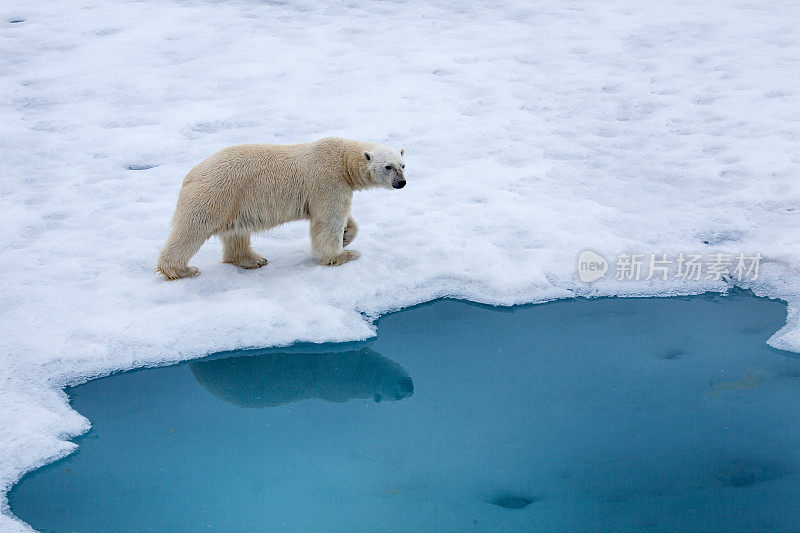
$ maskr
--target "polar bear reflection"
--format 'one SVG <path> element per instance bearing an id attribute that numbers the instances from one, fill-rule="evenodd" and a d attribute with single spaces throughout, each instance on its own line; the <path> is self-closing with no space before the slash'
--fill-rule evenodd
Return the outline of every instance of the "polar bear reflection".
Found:
<path id="1" fill-rule="evenodd" d="M 253 356 L 242 356 L 220 359 L 191 362 L 190 367 L 197 381 L 213 394 L 227 402 L 246 407 L 265 408 L 312 398 L 335 402 L 344 402 L 351 399 L 400 400 L 413 394 L 413 381 L 399 365 L 368 348 L 359 350 L 334 353 L 310 354 L 271 353 Z"/>

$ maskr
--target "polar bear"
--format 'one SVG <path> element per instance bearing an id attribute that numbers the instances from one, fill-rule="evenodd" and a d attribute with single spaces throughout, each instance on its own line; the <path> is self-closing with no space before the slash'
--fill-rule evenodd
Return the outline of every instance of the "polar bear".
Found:
<path id="1" fill-rule="evenodd" d="M 272 353 L 193 361 L 189 365 L 196 379 L 211 393 L 227 402 L 245 407 L 266 408 L 313 398 L 334 402 L 371 398 L 378 403 L 384 400 L 398 401 L 411 396 L 414 390 L 413 380 L 399 364 L 368 348 L 336 353 Z"/>
<path id="2" fill-rule="evenodd" d="M 228 147 L 212 155 L 193 168 L 184 179 L 173 218 L 171 232 L 158 258 L 156 270 L 171 280 L 199 275 L 199 269 L 187 264 L 209 237 L 218 234 L 223 244 L 223 261 L 248 269 L 260 268 L 269 262 L 250 247 L 250 235 L 295 220 L 309 219 L 312 249 L 322 265 L 339 265 L 358 258 L 360 252 L 343 249 L 356 237 L 358 226 L 350 213 L 353 191 L 371 188 L 403 188 L 405 183 L 403 152 L 377 143 L 329 137 L 313 142 L 287 145 L 249 144 Z"/>

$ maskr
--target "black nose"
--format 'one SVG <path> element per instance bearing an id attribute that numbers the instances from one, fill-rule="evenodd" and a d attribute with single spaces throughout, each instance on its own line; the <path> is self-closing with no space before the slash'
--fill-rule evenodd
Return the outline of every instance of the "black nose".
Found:
<path id="1" fill-rule="evenodd" d="M 404 398 L 413 394 L 414 389 L 413 380 L 409 377 L 405 377 L 398 382 L 398 391 L 396 395 L 396 399 L 400 399 Z"/>
<path id="2" fill-rule="evenodd" d="M 399 189 L 403 188 L 406 184 L 406 181 L 404 180 L 400 180 L 398 181 L 393 183 L 393 188 Z"/>

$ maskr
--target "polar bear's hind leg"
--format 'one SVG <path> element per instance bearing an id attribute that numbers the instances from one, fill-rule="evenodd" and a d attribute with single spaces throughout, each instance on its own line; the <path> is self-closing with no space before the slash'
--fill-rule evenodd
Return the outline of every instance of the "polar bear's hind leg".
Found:
<path id="1" fill-rule="evenodd" d="M 251 247 L 249 234 L 230 233 L 219 236 L 223 244 L 223 262 L 236 265 L 246 269 L 253 269 L 260 268 L 268 264 L 268 260 L 256 252 Z"/>
<path id="2" fill-rule="evenodd" d="M 156 270 L 162 274 L 169 280 L 174 280 L 189 277 L 194 277 L 200 274 L 199 268 L 187 265 L 188 261 L 195 255 L 203 243 L 209 238 L 210 234 L 201 233 L 191 230 L 184 225 L 174 227 L 170 233 L 167 241 L 159 255 Z"/>

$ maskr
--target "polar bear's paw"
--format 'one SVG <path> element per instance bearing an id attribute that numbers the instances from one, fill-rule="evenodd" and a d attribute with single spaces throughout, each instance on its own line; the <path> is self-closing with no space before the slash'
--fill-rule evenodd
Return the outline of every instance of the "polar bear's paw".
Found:
<path id="1" fill-rule="evenodd" d="M 256 253 L 254 253 L 251 255 L 243 257 L 230 262 L 242 268 L 249 269 L 255 269 L 260 268 L 268 264 L 268 260 L 262 256 Z"/>
<path id="2" fill-rule="evenodd" d="M 326 266 L 337 266 L 358 259 L 360 256 L 360 252 L 353 250 L 345 250 L 340 254 L 332 258 L 324 259 L 319 263 Z"/>
<path id="3" fill-rule="evenodd" d="M 200 273 L 198 268 L 193 266 L 173 267 L 163 265 L 156 268 L 156 271 L 160 273 L 169 281 L 185 278 L 197 277 Z"/>

